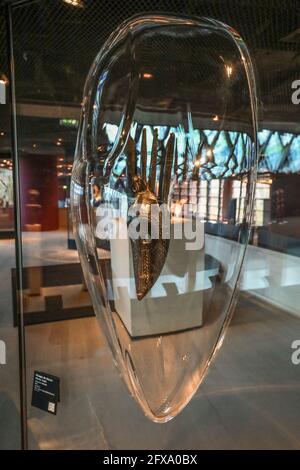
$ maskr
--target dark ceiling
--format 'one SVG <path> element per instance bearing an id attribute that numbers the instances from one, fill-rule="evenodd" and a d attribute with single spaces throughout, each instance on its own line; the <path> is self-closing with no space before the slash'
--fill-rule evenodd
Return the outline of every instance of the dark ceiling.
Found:
<path id="1" fill-rule="evenodd" d="M 234 27 L 243 37 L 249 48 L 256 66 L 263 119 L 271 120 L 294 121 L 298 119 L 299 113 L 297 106 L 291 104 L 291 84 L 293 80 L 300 78 L 300 29 L 300 0 L 189 0 L 185 1 L 173 0 L 122 0 L 82 0 L 83 7 L 79 8 L 69 5 L 62 0 L 40 0 L 21 6 L 15 7 L 13 13 L 13 24 L 16 70 L 17 97 L 19 102 L 37 102 L 62 103 L 70 105 L 78 105 L 81 100 L 84 81 L 92 61 L 110 32 L 125 19 L 137 13 L 158 11 L 190 14 L 216 18 Z M 0 43 L 0 71 L 5 73 L 5 40 Z M 3 22 L 0 22 L 0 33 L 2 37 L 5 33 Z"/>

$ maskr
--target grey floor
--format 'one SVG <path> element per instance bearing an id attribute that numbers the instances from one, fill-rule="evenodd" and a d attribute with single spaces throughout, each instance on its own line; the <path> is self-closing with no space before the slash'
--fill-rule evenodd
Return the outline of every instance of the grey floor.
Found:
<path id="1" fill-rule="evenodd" d="M 109 351 L 95 318 L 89 318 L 30 326 L 26 327 L 28 399 L 28 416 L 29 446 L 33 449 L 248 449 L 300 449 L 300 367 L 291 363 L 291 343 L 296 339 L 300 339 L 300 319 L 285 312 L 253 299 L 244 293 L 241 297 L 222 349 L 200 389 L 187 407 L 178 417 L 166 424 L 154 424 L 145 417 L 127 391 L 114 365 Z M 2 337 L 6 335 L 9 343 L 9 367 L 3 368 L 0 399 L 1 420 L 4 424 L 0 429 L 0 441 L 12 448 L 19 437 L 17 380 L 18 376 L 16 330 L 11 323 L 11 294 L 0 282 L 1 332 Z M 66 256 L 65 262 L 79 261 L 76 254 L 65 249 L 65 234 L 59 232 L 32 236 L 24 236 L 24 265 L 54 264 L 63 260 L 62 253 Z M 35 368 L 61 377 L 61 400 L 56 417 L 30 406 L 32 379 Z M 0 241 L 1 277 L 6 280 L 10 274 L 13 245 L 12 241 Z"/>
<path id="2" fill-rule="evenodd" d="M 154 424 L 145 417 L 128 393 L 114 366 L 105 342 L 94 318 L 76 320 L 27 327 L 29 393 L 33 369 L 40 369 L 60 376 L 62 381 L 61 401 L 57 417 L 29 407 L 30 448 L 49 449 L 204 449 L 300 449 L 300 367 L 291 363 L 291 344 L 295 337 L 300 336 L 299 319 L 250 300 L 244 295 L 240 301 L 223 347 L 201 388 L 184 411 L 168 424 Z"/>

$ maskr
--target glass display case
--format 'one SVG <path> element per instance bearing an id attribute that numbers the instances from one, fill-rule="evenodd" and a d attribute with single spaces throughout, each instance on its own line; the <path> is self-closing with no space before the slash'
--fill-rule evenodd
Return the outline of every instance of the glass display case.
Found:
<path id="1" fill-rule="evenodd" d="M 95 311 L 103 330 L 108 332 L 108 340 L 128 388 L 147 416 L 156 422 L 166 422 L 178 414 L 196 392 L 216 352 L 220 347 L 234 306 L 234 296 L 249 235 L 257 165 L 257 103 L 254 73 L 247 48 L 242 39 L 233 29 L 215 20 L 173 15 L 136 16 L 115 30 L 99 52 L 90 70 L 84 90 L 82 114 L 72 177 L 71 198 L 76 242 Z M 107 242 L 105 257 L 96 248 Z M 233 203 L 238 213 L 231 219 Z M 234 195 L 234 186 L 242 188 Z"/>
<path id="2" fill-rule="evenodd" d="M 202 0 L 185 2 L 164 0 L 99 1 L 29 0 L 1 2 L 0 35 L 0 97 L 0 139 L 0 448 L 59 449 L 204 449 L 299 448 L 298 390 L 300 372 L 293 355 L 300 332 L 299 309 L 299 252 L 300 243 L 298 189 L 300 161 L 299 106 L 291 100 L 299 79 L 298 11 L 294 1 Z M 125 222 L 125 229 L 140 216 L 146 228 L 146 238 L 119 240 L 103 233 L 103 211 L 108 211 L 108 222 Z M 38 377 L 50 378 L 56 385 L 55 400 L 42 408 L 31 398 Z M 170 238 L 160 236 L 165 226 L 162 214 L 156 218 L 157 238 L 151 236 L 151 214 L 163 203 L 170 218 Z M 173 234 L 187 223 L 201 239 L 197 250 L 184 249 L 193 239 L 177 239 Z M 256 134 L 258 151 L 257 176 L 250 231 L 251 200 L 254 175 Z M 257 130 L 253 76 L 249 55 L 257 82 L 258 110 Z M 234 313 L 221 349 L 218 340 L 232 313 Z M 216 348 L 220 350 L 216 362 L 210 362 Z"/>

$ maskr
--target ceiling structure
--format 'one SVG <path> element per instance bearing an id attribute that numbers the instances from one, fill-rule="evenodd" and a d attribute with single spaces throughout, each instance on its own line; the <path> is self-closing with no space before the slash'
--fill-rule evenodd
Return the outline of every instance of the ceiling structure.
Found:
<path id="1" fill-rule="evenodd" d="M 292 82 L 300 78 L 300 2 L 296 0 L 215 0 L 128 0 L 121 2 L 117 0 L 80 0 L 78 8 L 64 0 L 37 0 L 23 3 L 13 8 L 13 33 L 14 43 L 17 101 L 20 109 L 21 135 L 19 140 L 26 148 L 26 142 L 36 140 L 39 128 L 39 138 L 51 140 L 54 147 L 59 134 L 64 138 L 63 130 L 47 121 L 47 112 L 55 112 L 66 118 L 76 118 L 79 114 L 84 82 L 90 66 L 99 50 L 109 35 L 121 22 L 135 14 L 157 12 L 169 12 L 211 17 L 223 21 L 236 29 L 244 39 L 249 48 L 257 74 L 260 109 L 260 127 L 287 132 L 300 133 L 299 111 L 300 107 L 292 103 Z M 0 75 L 8 76 L 5 37 L 6 33 L 3 12 L 0 21 Z M 76 131 L 68 131 L 65 136 L 74 144 Z M 38 116 L 45 118 L 42 123 Z M 25 117 L 30 117 L 30 122 Z"/>
<path id="2" fill-rule="evenodd" d="M 121 22 L 135 14 L 155 11 L 181 13 L 212 17 L 227 23 L 239 32 L 249 47 L 257 71 L 260 99 L 264 113 L 263 120 L 290 120 L 298 111 L 291 102 L 291 83 L 300 77 L 300 2 L 296 0 L 218 0 L 138 0 L 118 1 L 82 0 L 80 8 L 67 3 L 63 0 L 40 0 L 14 8 L 13 24 L 16 70 L 17 94 L 18 101 L 60 103 L 77 106 L 81 100 L 84 81 L 92 61 L 108 36 Z M 0 65 L 4 63 L 5 49 L 5 42 L 1 41 Z M 3 36 L 3 25 L 0 32 Z"/>

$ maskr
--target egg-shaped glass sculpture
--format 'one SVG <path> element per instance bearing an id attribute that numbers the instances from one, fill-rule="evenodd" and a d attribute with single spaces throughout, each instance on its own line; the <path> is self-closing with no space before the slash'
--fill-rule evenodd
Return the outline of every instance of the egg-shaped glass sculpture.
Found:
<path id="1" fill-rule="evenodd" d="M 147 416 L 156 422 L 165 422 L 178 414 L 195 394 L 216 352 L 220 346 L 233 309 L 235 294 L 249 235 L 256 170 L 256 97 L 254 75 L 247 48 L 237 32 L 217 20 L 159 15 L 134 17 L 122 24 L 109 38 L 95 59 L 85 85 L 81 120 L 72 177 L 71 200 L 76 241 L 84 273 L 95 311 L 127 386 Z"/>

